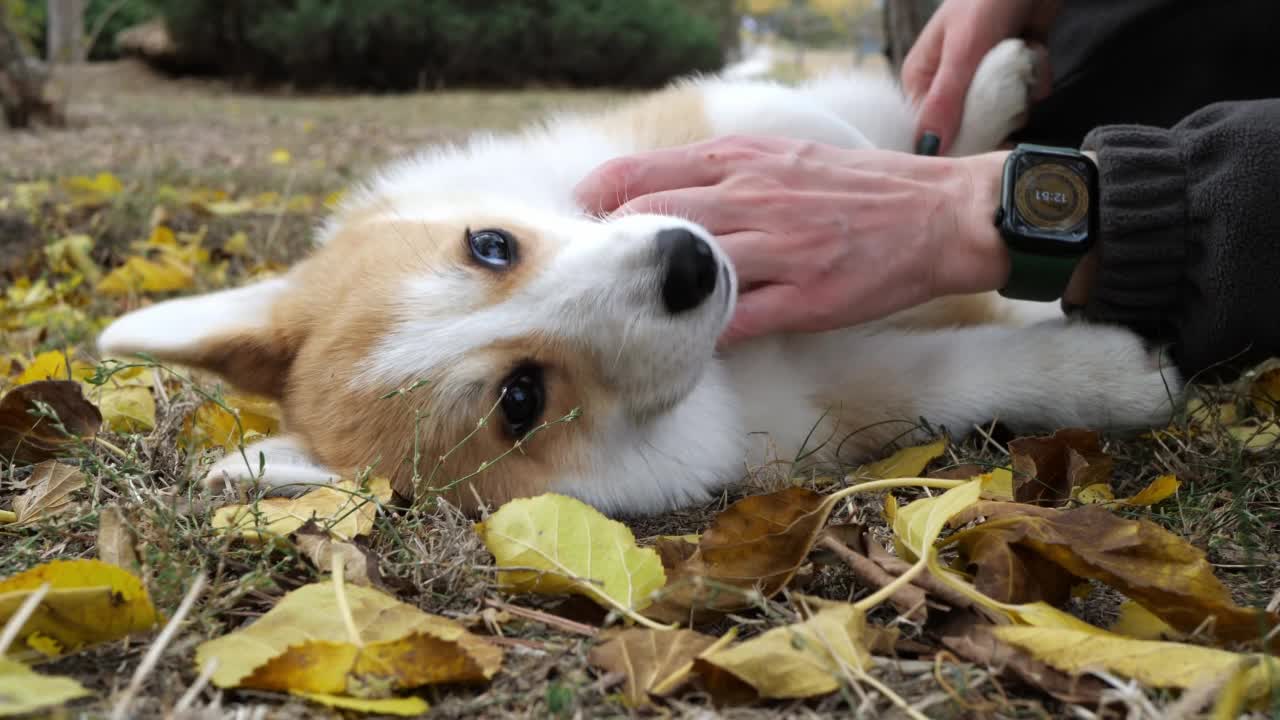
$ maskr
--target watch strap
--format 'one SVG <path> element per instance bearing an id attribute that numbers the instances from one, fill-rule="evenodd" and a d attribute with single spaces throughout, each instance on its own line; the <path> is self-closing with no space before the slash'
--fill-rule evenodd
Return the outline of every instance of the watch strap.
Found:
<path id="1" fill-rule="evenodd" d="M 1014 299 L 1048 302 L 1059 299 L 1065 290 L 1077 266 L 1079 258 L 1073 257 L 1038 255 L 1009 247 L 1010 273 L 1007 284 L 998 291 L 1002 296 Z"/>

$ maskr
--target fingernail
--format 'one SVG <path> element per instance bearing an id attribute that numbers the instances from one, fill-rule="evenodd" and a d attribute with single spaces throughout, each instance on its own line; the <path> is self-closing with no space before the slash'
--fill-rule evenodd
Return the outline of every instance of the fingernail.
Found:
<path id="1" fill-rule="evenodd" d="M 940 140 L 939 136 L 931 132 L 927 132 L 922 135 L 917 145 L 916 153 L 921 155 L 932 156 L 936 155 L 940 147 Z"/>

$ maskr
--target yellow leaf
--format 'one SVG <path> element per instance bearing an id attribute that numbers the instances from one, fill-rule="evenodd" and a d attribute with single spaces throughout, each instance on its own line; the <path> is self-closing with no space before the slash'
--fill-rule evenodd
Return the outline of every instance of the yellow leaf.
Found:
<path id="1" fill-rule="evenodd" d="M 46 246 L 45 253 L 49 267 L 56 272 L 67 272 L 78 271 L 91 282 L 97 282 L 101 275 L 101 271 L 89 255 L 94 243 L 90 236 L 82 234 L 72 234 Z"/>
<path id="2" fill-rule="evenodd" d="M 869 479 L 892 479 L 919 476 L 930 462 L 943 454 L 947 444 L 947 439 L 943 437 L 928 444 L 906 448 L 895 453 L 889 457 L 862 467 L 854 473 L 858 478 Z"/>
<path id="3" fill-rule="evenodd" d="M 68 373 L 68 357 L 62 350 L 51 350 L 39 354 L 27 366 L 15 381 L 16 386 L 44 380 L 66 380 L 70 378 L 81 380 L 93 376 L 93 366 L 79 361 L 71 362 L 71 374 Z"/>
<path id="4" fill-rule="evenodd" d="M 232 413 L 212 401 L 205 402 L 187 419 L 179 439 L 186 444 L 193 444 L 198 450 L 219 447 L 229 450 L 238 448 L 241 441 L 241 434 L 235 420 L 238 416 L 243 431 L 245 444 L 258 435 L 271 435 L 278 432 L 281 421 L 280 410 L 276 402 L 263 396 L 247 394 L 231 394 L 223 397 L 222 401 Z"/>
<path id="5" fill-rule="evenodd" d="M 853 605 L 842 603 L 826 604 L 806 621 L 773 629 L 747 641 L 703 653 L 695 662 L 695 668 L 713 696 L 742 698 L 743 692 L 734 685 L 747 684 L 760 698 L 805 698 L 834 692 L 842 686 L 842 680 L 864 674 L 873 664 L 867 646 L 864 614 Z"/>
<path id="6" fill-rule="evenodd" d="M 92 695 L 90 691 L 71 678 L 40 674 L 21 663 L 6 657 L 0 657 L 0 716 L 6 717 L 30 714 L 38 711 L 62 706 L 73 700 Z"/>
<path id="7" fill-rule="evenodd" d="M 1242 444 L 1243 449 L 1249 452 L 1260 452 L 1275 449 L 1280 441 L 1280 421 L 1273 420 L 1261 423 L 1251 421 L 1228 428 L 1228 433 L 1235 439 Z"/>
<path id="8" fill-rule="evenodd" d="M 1133 496 L 1122 500 L 1125 504 L 1133 506 L 1147 506 L 1156 504 L 1174 495 L 1180 487 L 1180 483 L 1175 475 L 1167 474 L 1158 477 L 1142 490 Z"/>
<path id="9" fill-rule="evenodd" d="M 109 198 L 114 196 L 123 191 L 123 186 L 117 177 L 110 173 L 103 172 L 92 178 L 85 176 L 76 176 L 68 178 L 64 181 L 64 185 L 74 194 L 79 196 Z"/>
<path id="10" fill-rule="evenodd" d="M 291 155 L 287 149 L 279 148 L 270 153 L 270 163 L 278 165 L 288 165 L 291 161 Z"/>
<path id="11" fill-rule="evenodd" d="M 339 695 L 344 697 L 387 698 L 394 692 L 430 683 L 465 683 L 489 680 L 501 666 L 502 650 L 452 620 L 429 614 L 372 588 L 328 582 L 307 584 L 285 595 L 271 610 L 242 629 L 198 645 L 195 659 L 202 671 L 215 657 L 219 663 L 210 680 L 217 686 Z"/>
<path id="12" fill-rule="evenodd" d="M 246 233 L 242 231 L 237 231 L 223 244 L 222 251 L 228 254 L 238 256 L 245 256 L 249 254 L 248 237 Z"/>
<path id="13" fill-rule="evenodd" d="M 353 698 L 330 694 L 299 692 L 292 692 L 293 695 L 327 706 L 370 713 L 411 717 L 421 715 L 430 709 L 429 703 L 419 697 L 387 698 L 377 699 Z"/>
<path id="14" fill-rule="evenodd" d="M 7 622 L 30 594 L 47 582 L 51 587 L 19 634 L 10 652 L 21 658 L 47 655 L 50 648 L 56 648 L 56 655 L 74 651 L 98 643 L 116 640 L 133 633 L 149 630 L 158 622 L 158 616 L 145 587 L 139 578 L 119 567 L 93 559 L 52 560 L 0 581 L 0 626 Z M 27 640 L 37 635 L 44 639 L 38 644 Z"/>
<path id="15" fill-rule="evenodd" d="M 979 476 L 983 485 L 983 496 L 993 499 L 1012 501 L 1014 498 L 1013 477 L 1012 471 L 1007 468 L 995 468 L 990 472 Z"/>
<path id="16" fill-rule="evenodd" d="M 382 503 L 389 502 L 392 492 L 387 478 L 370 478 L 368 491 L 360 489 L 354 480 L 344 479 L 332 486 L 319 487 L 295 498 L 281 497 L 268 498 L 249 505 L 233 505 L 220 508 L 215 512 L 212 522 L 214 528 L 235 532 L 250 542 L 266 542 L 289 535 L 312 519 L 335 539 L 348 541 L 359 535 L 365 535 L 372 529 L 378 505 L 370 496 Z"/>
<path id="17" fill-rule="evenodd" d="M 1143 640 L 1156 640 L 1181 639 L 1181 634 L 1158 617 L 1141 605 L 1127 598 L 1120 604 L 1118 617 L 1110 628 L 1111 632 L 1131 638 Z"/>
<path id="18" fill-rule="evenodd" d="M 659 556 L 652 548 L 638 548 L 628 526 L 606 517 L 594 508 L 576 499 L 554 493 L 509 501 L 475 528 L 500 567 L 497 579 L 500 586 L 508 590 L 551 594 L 572 593 L 584 595 L 607 607 L 631 610 L 641 609 L 650 603 L 652 593 L 663 587 L 666 578 Z M 516 567 L 534 569 L 502 570 Z"/>
<path id="19" fill-rule="evenodd" d="M 339 190 L 329 193 L 324 199 L 323 204 L 326 208 L 331 210 L 337 207 L 342 200 L 344 195 L 344 191 Z"/>
<path id="20" fill-rule="evenodd" d="M 930 549 L 949 518 L 978 501 L 982 490 L 982 481 L 978 479 L 953 488 L 938 496 L 916 500 L 897 510 L 893 523 L 895 539 L 909 553 L 903 558 L 913 562 L 924 555 Z"/>
<path id="21" fill-rule="evenodd" d="M 76 468 L 51 460 L 47 460 L 34 467 L 28 491 L 14 499 L 13 508 L 17 523 L 27 523 L 39 518 L 52 516 L 69 508 L 71 503 L 70 496 L 77 490 L 84 488 L 86 479 L 83 473 Z"/>
<path id="22" fill-rule="evenodd" d="M 1248 390 L 1250 398 L 1257 412 L 1263 415 L 1280 415 L 1280 358 L 1273 358 L 1261 364 L 1250 373 L 1252 377 Z"/>
<path id="23" fill-rule="evenodd" d="M 1262 661 L 1248 673 L 1245 694 L 1250 701 L 1261 701 L 1274 692 L 1280 692 L 1280 659 L 1264 656 L 1248 656 L 1222 650 L 1172 642 L 1141 640 L 1079 632 L 1074 630 L 1005 626 L 992 629 L 997 637 L 1030 653 L 1038 660 L 1065 672 L 1078 673 L 1100 668 L 1120 676 L 1136 680 L 1149 687 L 1188 689 L 1211 675 L 1234 672 L 1243 660 L 1254 658 Z"/>
<path id="24" fill-rule="evenodd" d="M 1073 488 L 1072 493 L 1074 499 L 1082 504 L 1101 504 L 1115 501 L 1114 492 L 1108 483 L 1095 483 L 1090 485 L 1077 488 Z"/>
<path id="25" fill-rule="evenodd" d="M 125 264 L 112 270 L 96 286 L 97 291 L 107 295 L 124 295 L 140 292 L 166 292 L 191 288 L 194 284 L 194 272 L 191 267 L 170 256 L 162 254 L 153 259 L 136 256 L 128 258 Z"/>
<path id="26" fill-rule="evenodd" d="M 98 406 L 105 420 L 113 431 L 120 433 L 145 432 L 154 428 L 156 421 L 156 410 L 154 397 L 147 387 L 135 384 L 118 386 L 110 383 L 100 386 L 94 387 L 86 392 L 86 397 Z"/>

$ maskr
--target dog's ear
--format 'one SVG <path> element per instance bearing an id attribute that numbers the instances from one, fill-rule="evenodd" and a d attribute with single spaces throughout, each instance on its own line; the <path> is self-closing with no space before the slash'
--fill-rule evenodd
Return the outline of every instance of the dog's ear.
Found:
<path id="1" fill-rule="evenodd" d="M 290 287 L 288 276 L 257 282 L 243 287 L 196 296 L 165 301 L 124 315 L 107 327 L 98 338 L 98 350 L 105 355 L 121 356 L 145 353 L 159 360 L 215 372 L 243 390 L 277 398 L 283 393 L 286 376 L 301 343 L 301 323 L 290 323 L 276 311 L 282 299 L 288 295 Z"/>

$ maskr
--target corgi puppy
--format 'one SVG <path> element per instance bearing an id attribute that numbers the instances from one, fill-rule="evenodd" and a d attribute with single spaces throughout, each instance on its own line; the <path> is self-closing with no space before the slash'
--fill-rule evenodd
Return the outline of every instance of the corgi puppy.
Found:
<path id="1" fill-rule="evenodd" d="M 389 477 L 399 495 L 416 500 L 435 492 L 469 512 L 547 491 L 574 496 L 614 516 L 654 513 L 708 500 L 766 465 L 785 476 L 803 463 L 860 463 L 917 430 L 921 418 L 958 436 L 994 418 L 1022 431 L 1072 426 L 1119 429 L 1155 426 L 1167 418 L 1181 381 L 1128 330 L 1067 322 L 1052 304 L 1015 303 L 995 294 L 944 298 L 867 325 L 823 333 L 761 338 L 718 353 L 717 340 L 734 311 L 738 284 L 732 264 L 705 229 L 683 218 L 638 214 L 608 219 L 592 217 L 574 203 L 574 184 L 610 158 L 732 134 L 774 134 L 852 148 L 913 149 L 914 110 L 895 82 L 850 71 L 792 87 L 766 82 L 692 78 L 603 112 L 560 116 L 520 133 L 476 136 L 460 146 L 433 148 L 384 168 L 346 199 L 318 232 L 315 250 L 285 275 L 234 289 L 161 302 L 120 317 L 99 336 L 99 351 L 115 356 L 144 352 L 164 361 L 215 372 L 240 389 L 279 400 L 286 432 L 228 454 L 207 471 L 205 484 L 251 483 L 285 494 L 364 470 Z M 1010 39 L 987 54 L 968 93 L 964 118 L 953 154 L 992 151 L 1015 128 L 1027 107 L 1034 57 L 1021 41 Z"/>

